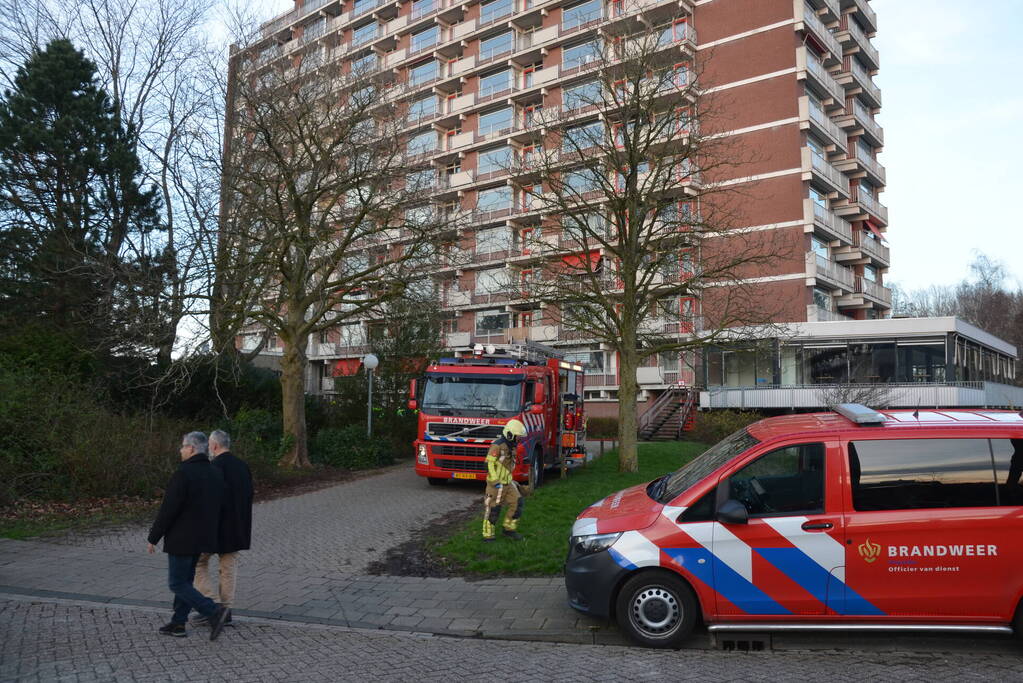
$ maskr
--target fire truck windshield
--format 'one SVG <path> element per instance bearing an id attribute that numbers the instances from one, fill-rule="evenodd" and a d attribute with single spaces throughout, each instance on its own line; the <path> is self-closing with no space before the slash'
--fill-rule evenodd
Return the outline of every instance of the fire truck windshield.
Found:
<path id="1" fill-rule="evenodd" d="M 422 404 L 423 412 L 445 415 L 461 415 L 479 417 L 501 417 L 514 415 L 522 411 L 522 375 L 476 375 L 432 374 L 427 375 Z"/>

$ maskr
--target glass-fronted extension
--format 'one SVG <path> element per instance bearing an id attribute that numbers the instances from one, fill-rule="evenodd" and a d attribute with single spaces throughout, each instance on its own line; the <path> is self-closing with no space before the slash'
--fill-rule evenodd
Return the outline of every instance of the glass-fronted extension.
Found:
<path id="1" fill-rule="evenodd" d="M 1023 406 L 1023 388 L 1017 386 L 1017 351 L 1014 346 L 954 317 L 940 318 L 903 318 L 848 322 L 822 322 L 791 325 L 784 335 L 768 336 L 746 347 L 710 348 L 704 353 L 700 371 L 704 388 L 700 403 L 703 408 L 735 407 L 758 408 L 813 408 L 827 405 L 828 397 L 820 392 L 822 387 L 882 385 L 892 389 L 876 399 L 892 405 L 1001 406 Z"/>

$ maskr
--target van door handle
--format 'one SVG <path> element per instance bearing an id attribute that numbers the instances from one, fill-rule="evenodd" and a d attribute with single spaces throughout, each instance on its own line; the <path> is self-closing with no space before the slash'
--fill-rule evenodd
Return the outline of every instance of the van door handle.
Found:
<path id="1" fill-rule="evenodd" d="M 807 521 L 801 525 L 801 529 L 809 531 L 810 530 L 825 530 L 833 528 L 833 523 L 829 522 L 813 522 Z"/>

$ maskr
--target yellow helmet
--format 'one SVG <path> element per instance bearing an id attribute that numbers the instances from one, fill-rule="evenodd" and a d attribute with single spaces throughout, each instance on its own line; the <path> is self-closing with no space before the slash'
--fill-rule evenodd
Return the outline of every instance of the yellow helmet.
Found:
<path id="1" fill-rule="evenodd" d="M 513 419 L 504 425 L 503 434 L 505 438 L 511 440 L 526 435 L 526 429 L 523 423 L 517 419 Z"/>

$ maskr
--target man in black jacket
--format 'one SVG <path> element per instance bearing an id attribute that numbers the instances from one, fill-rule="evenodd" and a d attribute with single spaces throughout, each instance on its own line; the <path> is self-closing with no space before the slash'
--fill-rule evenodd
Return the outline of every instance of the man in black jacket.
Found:
<path id="1" fill-rule="evenodd" d="M 209 444 L 213 464 L 223 475 L 225 482 L 225 494 L 220 516 L 217 554 L 219 559 L 218 580 L 219 602 L 226 607 L 232 608 L 235 592 L 238 551 L 250 549 L 253 493 L 252 477 L 248 465 L 230 452 L 231 443 L 229 435 L 220 429 L 210 433 Z M 203 553 L 200 557 L 196 569 L 195 587 L 207 597 L 215 600 L 218 596 L 212 589 L 209 574 L 209 564 L 213 553 Z M 206 623 L 206 619 L 202 616 L 192 620 L 194 624 Z"/>
<path id="2" fill-rule="evenodd" d="M 207 453 L 207 438 L 202 432 L 191 432 L 183 437 L 180 455 L 182 461 L 168 483 L 161 506 L 148 536 L 148 553 L 154 553 L 156 544 L 163 538 L 163 549 L 168 555 L 168 585 L 174 596 L 172 621 L 160 629 L 160 633 L 180 637 L 186 636 L 185 626 L 189 612 L 194 609 L 207 618 L 212 626 L 210 640 L 214 640 L 219 636 L 230 613 L 229 609 L 210 600 L 193 587 L 196 564 L 201 553 L 216 550 L 218 526 L 224 486 L 223 475 L 210 463 Z"/>

